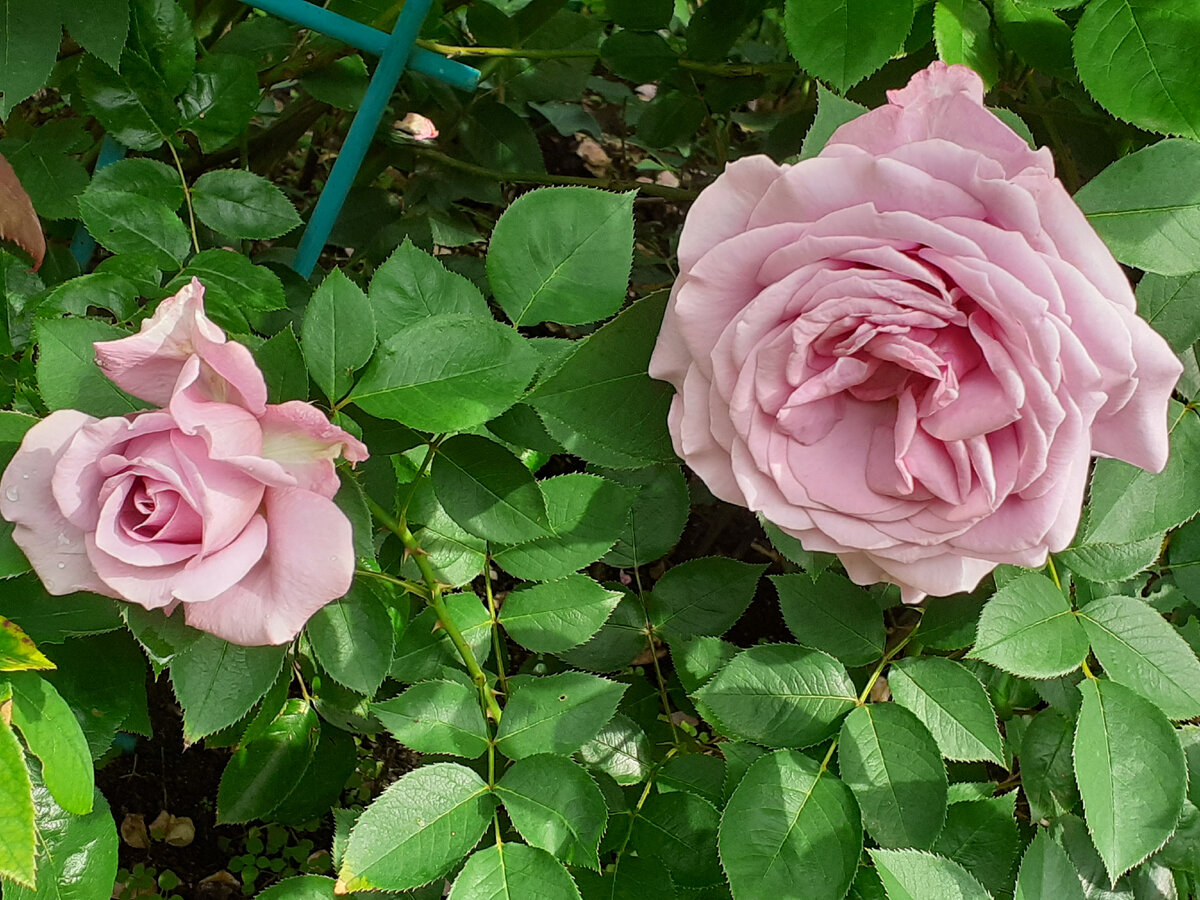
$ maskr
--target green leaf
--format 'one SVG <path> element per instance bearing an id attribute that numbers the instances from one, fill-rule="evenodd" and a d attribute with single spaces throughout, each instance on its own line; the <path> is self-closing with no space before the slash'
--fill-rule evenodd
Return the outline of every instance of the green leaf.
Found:
<path id="1" fill-rule="evenodd" d="M 364 292 L 339 270 L 333 270 L 323 281 L 314 293 L 306 308 L 301 329 L 301 339 L 306 365 L 313 379 L 331 401 L 339 400 L 352 386 L 355 372 L 367 363 L 375 347 L 376 334 L 372 308 Z"/>
<path id="2" fill-rule="evenodd" d="M 23 575 L 5 580 L 3 609 L 6 616 L 21 627 L 29 637 L 40 643 L 60 643 L 69 636 L 90 634 L 111 631 L 121 627 L 121 616 L 114 599 L 84 592 L 51 598 L 35 575 Z"/>
<path id="3" fill-rule="evenodd" d="M 113 138 L 129 148 L 143 152 L 155 150 L 179 128 L 180 113 L 173 100 L 174 94 L 165 83 L 161 74 L 153 68 L 147 60 L 130 47 L 122 53 L 119 71 L 95 58 L 85 57 L 79 68 L 79 87 L 88 109 Z"/>
<path id="4" fill-rule="evenodd" d="M 15 623 L 0 615 L 0 672 L 8 672 L 43 669 L 53 669 L 54 665 L 36 646 L 33 640 Z"/>
<path id="5" fill-rule="evenodd" d="M 179 174 L 171 167 L 159 161 L 142 157 L 132 157 L 115 161 L 94 173 L 88 189 L 91 193 L 110 192 L 135 194 L 148 200 L 158 201 L 175 213 L 184 203 L 185 197 Z"/>
<path id="6" fill-rule="evenodd" d="M 778 751 L 755 760 L 741 780 L 723 812 L 719 837 L 720 856 L 734 895 L 741 897 L 794 897 L 797 885 L 805 885 L 806 900 L 842 900 L 854 877 L 863 842 L 859 812 L 851 791 L 817 762 L 797 751 Z"/>
<path id="7" fill-rule="evenodd" d="M 606 622 L 592 639 L 577 647 L 559 654 L 569 665 L 600 673 L 613 672 L 623 668 L 647 648 L 646 619 L 641 601 L 631 591 L 626 593 Z"/>
<path id="8" fill-rule="evenodd" d="M 394 679 L 411 683 L 430 679 L 439 676 L 444 666 L 462 666 L 461 660 L 444 629 L 440 627 L 434 610 L 427 608 L 411 620 L 397 641 L 390 675 Z M 474 593 L 458 593 L 446 597 L 447 608 L 481 665 L 485 664 L 491 640 L 491 617 L 487 608 Z"/>
<path id="9" fill-rule="evenodd" d="M 817 156 L 827 143 L 837 128 L 867 112 L 867 108 L 862 105 L 846 99 L 818 84 L 818 104 L 816 117 L 805 136 L 801 149 L 800 158 L 805 159 Z"/>
<path id="10" fill-rule="evenodd" d="M 649 617 L 656 629 L 672 638 L 685 637 L 703 634 L 720 635 L 733 626 L 753 599 L 757 584 L 766 566 L 743 563 L 724 557 L 708 557 L 685 562 L 668 570 L 656 584 L 647 604 Z"/>
<path id="11" fill-rule="evenodd" d="M 439 445 L 431 473 L 433 486 L 439 502 L 454 521 L 469 532 L 481 538 L 502 543 L 514 543 L 546 536 L 550 530 L 545 499 L 532 475 L 516 456 L 496 442 L 474 435 L 458 435 Z"/>
<path id="12" fill-rule="evenodd" d="M 604 63 L 618 77 L 641 83 L 660 80 L 677 66 L 678 56 L 658 33 L 642 33 L 626 30 L 621 30 L 613 33 L 601 46 L 600 55 Z"/>
<path id="13" fill-rule="evenodd" d="M 693 12 L 686 28 L 685 37 L 689 58 L 709 62 L 723 61 L 748 26 L 761 14 L 765 5 L 764 0 L 709 0 Z"/>
<path id="14" fill-rule="evenodd" d="M 40 216 L 47 219 L 78 218 L 77 196 L 87 187 L 90 179 L 87 171 L 73 154 L 82 144 L 91 145 L 91 138 L 83 133 L 75 123 L 79 120 L 49 120 L 39 125 L 27 142 L 20 143 L 10 139 L 0 141 L 0 149 L 13 168 Z"/>
<path id="15" fill-rule="evenodd" d="M 134 194 L 119 193 L 115 191 L 95 191 L 88 189 L 78 199 L 80 214 L 89 231 L 99 244 L 114 253 L 139 253 L 148 255 L 159 269 L 178 269 L 191 248 L 188 233 L 181 220 L 164 203 Z"/>
<path id="16" fill-rule="evenodd" d="M 530 123 L 514 110 L 500 102 L 490 102 L 485 98 L 473 108 L 471 117 L 464 123 L 463 144 L 477 162 L 485 168 L 509 172 L 536 173 L 546 171 L 540 147 Z"/>
<path id="17" fill-rule="evenodd" d="M 883 656 L 886 634 L 881 611 L 871 595 L 842 576 L 826 571 L 815 580 L 804 574 L 770 576 L 779 596 L 781 610 L 788 628 L 801 644 L 829 653 L 848 666 L 860 666 L 875 662 Z"/>
<path id="18" fill-rule="evenodd" d="M 258 107 L 260 92 L 254 63 L 251 59 L 231 54 L 216 52 L 201 56 L 196 65 L 196 70 L 178 102 L 182 115 L 181 127 L 195 134 L 204 153 L 211 153 L 230 143 L 246 130 Z"/>
<path id="19" fill-rule="evenodd" d="M 930 848 L 940 832 L 946 815 L 948 780 L 938 747 L 929 731 L 915 715 L 897 704 L 876 703 L 857 707 L 843 721 L 838 744 L 839 774 L 857 799 L 867 831 L 880 846 Z"/>
<path id="20" fill-rule="evenodd" d="M 457 681 L 426 681 L 415 684 L 397 698 L 372 704 L 371 711 L 396 739 L 417 752 L 454 755 L 474 759 L 486 752 L 488 745 L 488 729 L 479 705 L 479 694 L 475 688 Z"/>
<path id="21" fill-rule="evenodd" d="M 326 672 L 343 686 L 372 697 L 388 673 L 393 653 L 394 633 L 390 617 L 382 601 L 358 582 L 363 579 L 356 579 L 356 583 L 346 596 L 321 608 L 310 618 L 305 627 L 316 658 Z"/>
<path id="22" fill-rule="evenodd" d="M 637 124 L 637 137 L 642 145 L 652 148 L 672 148 L 693 141 L 709 114 L 708 106 L 700 97 L 680 91 L 671 91 L 666 93 L 659 93 L 640 114 Z"/>
<path id="23" fill-rule="evenodd" d="M 1178 276 L 1164 276 L 1149 272 L 1137 284 L 1138 315 L 1145 320 L 1166 339 L 1176 353 L 1181 353 L 1190 347 L 1200 338 L 1200 271 Z"/>
<path id="24" fill-rule="evenodd" d="M 0 21 L 4 22 L 4 28 L 0 32 L 0 120 L 6 119 L 16 105 L 33 94 L 45 84 L 55 63 L 61 41 L 61 18 L 53 6 L 48 11 L 45 5 L 34 0 L 0 0 Z"/>
<path id="25" fill-rule="evenodd" d="M 264 819 L 287 798 L 296 787 L 297 781 L 313 759 L 321 728 L 315 711 L 307 700 L 294 698 L 287 700 L 283 709 L 260 734 L 234 752 L 222 775 L 217 796 L 217 824 L 248 822 L 253 819 Z"/>
<path id="26" fill-rule="evenodd" d="M 144 408 L 143 402 L 127 394 L 106 378 L 96 363 L 93 342 L 114 340 L 128 336 L 128 332 L 97 319 L 66 318 L 40 321 L 35 328 L 39 351 L 36 367 L 40 394 L 50 410 L 77 409 L 100 417 L 125 414 Z"/>
<path id="27" fill-rule="evenodd" d="M 1123 596 L 1112 596 L 1091 602 L 1078 613 L 1097 657 L 1110 679 L 1132 689 L 1155 704 L 1171 719 L 1181 720 L 1200 715 L 1200 660 L 1179 633 L 1154 609 L 1138 598 Z"/>
<path id="28" fill-rule="evenodd" d="M 174 96 L 182 91 L 192 75 L 196 60 L 196 54 L 192 20 L 176 0 L 133 0 L 128 48 L 160 75 L 169 92 Z"/>
<path id="29" fill-rule="evenodd" d="M 579 645 L 594 635 L 612 612 L 623 595 L 620 591 L 609 591 L 585 575 L 573 574 L 557 581 L 519 587 L 506 596 L 499 620 L 514 641 L 535 652 L 557 653 Z"/>
<path id="30" fill-rule="evenodd" d="M 90 4 L 60 3 L 59 7 L 67 31 L 74 40 L 90 53 L 102 60 L 113 69 L 117 70 L 130 25 L 129 0 L 94 0 Z"/>
<path id="31" fill-rule="evenodd" d="M 1075 769 L 1089 831 L 1112 882 L 1161 847 L 1174 831 L 1182 810 L 1187 788 L 1187 774 L 1183 750 L 1168 719 L 1151 703 L 1120 684 L 1089 679 L 1080 686 L 1084 698 L 1074 738 Z"/>
<path id="32" fill-rule="evenodd" d="M 952 760 L 966 761 L 987 760 L 999 765 L 1004 765 L 1003 742 L 996 721 L 996 716 L 985 687 L 967 668 L 952 660 L 936 657 L 911 658 L 896 661 L 888 672 L 888 683 L 895 701 L 912 712 L 923 722 L 935 739 L 943 756 Z"/>
<path id="33" fill-rule="evenodd" d="M 615 567 L 637 567 L 658 560 L 673 548 L 681 536 L 690 511 L 690 498 L 685 477 L 678 465 L 665 464 L 634 470 L 599 469 L 596 473 L 636 492 L 624 529 L 613 548 L 604 556 L 604 562 Z"/>
<path id="34" fill-rule="evenodd" d="M 92 812 L 95 783 L 93 765 L 87 741 L 71 708 L 50 682 L 33 673 L 14 672 L 6 676 L 12 689 L 12 722 L 20 731 L 29 749 L 42 762 L 42 777 L 46 787 L 59 805 L 68 812 L 81 815 Z"/>
<path id="35" fill-rule="evenodd" d="M 656 859 L 622 855 L 615 866 L 601 874 L 584 870 L 573 873 L 584 900 L 669 900 L 676 900 L 678 893 L 667 871 Z"/>
<path id="36" fill-rule="evenodd" d="M 335 900 L 334 888 L 336 881 L 326 876 L 314 875 L 296 875 L 277 882 L 256 895 L 257 900 Z"/>
<path id="37" fill-rule="evenodd" d="M 668 384 L 651 380 L 646 371 L 665 307 L 665 295 L 642 299 L 585 340 L 554 374 L 539 383 L 527 400 L 540 414 L 550 433 L 570 452 L 594 464 L 616 468 L 636 468 L 660 462 L 676 462 L 665 418 L 674 391 Z"/>
<path id="38" fill-rule="evenodd" d="M 1076 193 L 1075 200 L 1118 260 L 1131 266 L 1167 276 L 1181 276 L 1195 271 L 1200 247 L 1200 147 L 1194 140 L 1167 139 L 1120 158 L 1111 164 Z"/>
<path id="39" fill-rule="evenodd" d="M 784 22 L 788 48 L 801 67 L 814 76 L 829 82 L 841 93 L 878 69 L 900 50 L 912 25 L 914 13 L 912 5 L 891 0 L 786 0 Z M 861 27 L 869 21 L 871 27 Z"/>
<path id="40" fill-rule="evenodd" d="M 1017 882 L 1015 900 L 1041 900 L 1045 898 L 1056 898 L 1060 900 L 1085 900 L 1081 882 L 1067 854 L 1050 836 L 1048 832 L 1040 830 L 1026 851 L 1021 863 Z"/>
<path id="41" fill-rule="evenodd" d="M 31 772 L 36 827 L 39 838 L 36 891 L 12 884 L 4 884 L 4 900 L 61 900 L 110 896 L 117 875 L 118 857 L 118 838 L 113 814 L 100 791 L 95 789 L 91 812 L 82 816 L 69 814 L 59 807 L 35 773 Z"/>
<path id="42" fill-rule="evenodd" d="M 1005 43 L 1010 47 L 1029 65 L 1047 72 L 1069 72 L 1072 67 L 1071 28 L 1051 10 L 1040 8 L 1021 0 L 997 0 L 993 7 L 995 19 Z"/>
<path id="43" fill-rule="evenodd" d="M 999 590 L 985 606 L 980 617 L 975 647 L 971 655 L 1017 676 L 1029 678 L 1052 678 L 1078 669 L 1088 652 L 1087 636 L 1066 598 L 1050 580 L 1037 573 L 1028 573 L 1018 577 Z"/>
<path id="44" fill-rule="evenodd" d="M 286 308 L 286 298 L 282 283 L 277 275 L 267 267 L 253 264 L 242 254 L 220 248 L 202 251 L 191 258 L 185 268 L 166 285 L 164 292 L 176 292 L 196 276 L 205 286 L 204 302 L 206 311 L 218 324 L 238 332 L 247 332 L 246 312 L 262 313 Z M 299 396 L 306 396 L 306 391 Z"/>
<path id="45" fill-rule="evenodd" d="M 433 432 L 461 431 L 480 425 L 512 406 L 526 390 L 538 366 L 537 354 L 517 332 L 494 321 L 489 321 L 462 314 L 443 314 L 421 319 L 392 334 L 380 347 L 350 396 L 362 410 L 379 417 L 399 421 L 416 429 Z"/>
<path id="46" fill-rule="evenodd" d="M 943 650 L 955 650 L 967 647 L 974 643 L 979 616 L 987 598 L 979 595 L 959 595 L 939 598 L 930 597 L 924 602 L 925 612 L 922 617 L 920 629 L 916 634 L 914 643 L 921 647 Z"/>
<path id="47" fill-rule="evenodd" d="M 406 237 L 404 241 L 375 272 L 370 283 L 369 296 L 380 335 L 389 335 L 420 318 L 447 313 L 459 313 L 485 319 L 489 317 L 488 307 L 478 288 L 464 276 L 449 271 L 434 257 L 419 249 Z"/>
<path id="48" fill-rule="evenodd" d="M 496 785 L 495 794 L 505 808 L 515 828 L 526 841 L 569 864 L 599 869 L 597 850 L 607 822 L 607 807 L 603 795 L 591 777 L 577 764 L 562 756 L 539 754 L 514 762 Z"/>
<path id="49" fill-rule="evenodd" d="M 937 853 L 958 863 L 993 894 L 1009 891 L 1013 883 L 1020 845 L 1017 823 L 1014 816 L 1016 793 L 1011 792 L 998 797 L 955 803 L 949 807 L 945 824 L 932 849 Z"/>
<path id="50" fill-rule="evenodd" d="M 1185 0 L 1091 0 L 1076 27 L 1074 44 L 1076 68 L 1085 87 L 1108 112 L 1148 130 L 1200 139 L 1200 89 L 1194 57 L 1187 48 L 1200 38 L 1200 9 Z"/>
<path id="51" fill-rule="evenodd" d="M 710 680 L 712 676 L 740 652 L 740 647 L 716 637 L 700 636 L 696 638 L 672 640 L 671 645 L 671 659 L 680 682 L 689 693 L 693 693 Z"/>
<path id="52" fill-rule="evenodd" d="M 562 324 L 585 324 L 613 316 L 624 302 L 632 258 L 633 232 L 632 211 L 633 193 L 618 194 L 578 187 L 560 187 L 534 190 L 515 200 L 496 223 L 487 255 L 487 274 L 497 302 L 515 325 L 531 325 L 550 320 Z"/>
<path id="53" fill-rule="evenodd" d="M 630 845 L 640 856 L 651 855 L 660 859 L 678 886 L 700 887 L 724 881 L 717 851 L 717 841 L 720 814 L 710 802 L 694 794 L 677 792 L 649 794 L 634 818 Z"/>
<path id="54" fill-rule="evenodd" d="M 1187 460 L 1200 458 L 1200 417 L 1173 400 L 1169 403 L 1170 455 L 1166 468 L 1160 474 L 1153 474 L 1118 460 L 1099 460 L 1094 468 L 1090 492 L 1090 513 L 1086 534 L 1086 543 L 1105 542 L 1124 543 L 1141 540 L 1160 534 L 1191 519 L 1200 508 L 1200 476 Z"/>
<path id="55" fill-rule="evenodd" d="M 539 484 L 546 503 L 549 528 L 554 534 L 515 545 L 495 549 L 493 559 L 504 570 L 517 577 L 541 581 L 561 578 L 598 560 L 612 547 L 628 516 L 632 497 L 631 492 L 606 478 L 584 473 L 572 473 L 543 480 Z"/>
<path id="56" fill-rule="evenodd" d="M 1074 723 L 1051 708 L 1038 713 L 1031 719 L 1019 748 L 1022 777 L 1022 786 L 1029 804 L 1032 819 L 1053 819 L 1076 808 L 1080 800 L 1074 772 L 1073 751 Z"/>
<path id="57" fill-rule="evenodd" d="M 301 86 L 315 99 L 339 109 L 354 111 L 360 107 L 370 80 L 364 60 L 357 53 L 331 60 L 327 65 L 308 69 L 300 80 Z"/>
<path id="58" fill-rule="evenodd" d="M 279 404 L 289 400 L 307 398 L 309 384 L 302 352 L 290 322 L 287 327 L 259 346 L 253 353 L 266 381 L 268 394 L 268 403 Z"/>
<path id="59" fill-rule="evenodd" d="M 975 70 L 990 90 L 999 78 L 999 62 L 997 53 L 990 34 L 990 17 L 986 7 L 978 0 L 937 0 L 934 17 L 934 35 L 939 58 L 949 64 L 963 64 Z"/>
<path id="60" fill-rule="evenodd" d="M 0 817 L 0 874 L 20 884 L 33 886 L 35 875 L 35 846 L 34 809 L 31 785 L 20 744 L 8 725 L 0 719 L 0 806 L 6 813 Z M 7 688 L 0 684 L 0 696 L 7 694 Z"/>
<path id="61" fill-rule="evenodd" d="M 203 223 L 224 236 L 236 239 L 267 240 L 281 236 L 300 224 L 300 218 L 295 209 L 280 189 L 263 177 L 244 170 L 217 170 L 206 172 L 197 179 L 192 187 L 193 205 L 196 215 Z"/>
<path id="62" fill-rule="evenodd" d="M 869 853 L 886 889 L 889 900 L 923 900 L 934 897 L 940 900 L 991 900 L 991 896 L 967 870 L 957 863 L 944 857 L 916 850 L 868 849 Z"/>
<path id="63" fill-rule="evenodd" d="M 531 900 L 580 900 L 579 891 L 567 870 L 544 850 L 518 843 L 509 842 L 480 849 L 470 857 L 457 877 L 448 896 L 449 900 L 492 900 L 496 898 L 522 897 Z"/>
<path id="64" fill-rule="evenodd" d="M 533 679 L 513 687 L 496 737 L 498 749 L 511 759 L 519 759 L 541 753 L 569 755 L 594 738 L 612 717 L 627 686 L 590 674 L 575 672 L 565 672 Z"/>
<path id="65" fill-rule="evenodd" d="M 612 777 L 619 785 L 636 784 L 644 780 L 650 771 L 652 765 L 650 741 L 642 728 L 626 715 L 618 712 L 600 729 L 598 733 L 579 748 L 576 756 L 588 767 Z"/>
<path id="66" fill-rule="evenodd" d="M 659 770 L 656 780 L 660 792 L 681 791 L 696 795 L 715 805 L 723 805 L 726 764 L 721 757 L 690 753 L 669 758 Z"/>
<path id="67" fill-rule="evenodd" d="M 668 26 L 673 12 L 671 0 L 611 0 L 607 4 L 608 13 L 616 25 L 633 30 L 654 31 Z"/>
<path id="68" fill-rule="evenodd" d="M 346 892 L 371 889 L 398 891 L 418 887 L 444 875 L 475 845 L 490 823 L 495 800 L 487 785 L 474 771 L 453 763 L 435 763 L 409 772 L 394 783 L 367 807 L 352 830 L 337 881 Z"/>
<path id="69" fill-rule="evenodd" d="M 171 664 L 170 675 L 176 696 L 183 708 L 185 742 L 190 743 L 235 723 L 253 706 L 274 683 L 282 667 L 287 646 L 244 647 L 231 644 L 206 633 L 177 655 Z"/>
<path id="70" fill-rule="evenodd" d="M 785 644 L 764 644 L 743 651 L 718 672 L 695 696 L 705 717 L 729 737 L 754 741 L 773 747 L 804 747 L 817 743 L 832 734 L 839 719 L 855 705 L 856 692 L 843 666 L 825 653 Z"/>
<path id="71" fill-rule="evenodd" d="M 1145 570 L 1159 557 L 1163 543 L 1163 535 L 1152 535 L 1146 539 L 1125 544 L 1103 543 L 1086 543 L 1071 547 L 1056 555 L 1057 559 L 1067 566 L 1071 571 L 1085 579 L 1097 583 L 1105 583 L 1123 581 Z"/>

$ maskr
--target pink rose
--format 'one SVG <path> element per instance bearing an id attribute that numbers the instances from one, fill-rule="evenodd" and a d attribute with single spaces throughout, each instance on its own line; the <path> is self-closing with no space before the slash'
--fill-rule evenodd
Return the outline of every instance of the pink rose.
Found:
<path id="1" fill-rule="evenodd" d="M 1182 367 L 1159 336 L 1135 315 L 1135 299 L 1120 268 L 1058 181 L 1048 149 L 1035 150 L 983 106 L 983 84 L 970 69 L 935 62 L 879 108 L 839 128 L 819 156 L 789 167 L 760 156 L 737 161 L 695 201 L 678 244 L 680 268 L 649 373 L 676 386 L 669 422 L 676 451 L 720 498 L 759 511 L 810 550 L 836 553 L 856 582 L 894 581 L 908 601 L 971 589 L 998 563 L 1036 567 L 1069 543 L 1077 527 L 1091 455 L 1116 457 L 1154 472 L 1167 460 L 1166 405 Z"/>
<path id="2" fill-rule="evenodd" d="M 347 593 L 355 566 L 350 522 L 331 500 L 340 485 L 332 462 L 339 454 L 354 462 L 367 458 L 366 448 L 309 404 L 297 401 L 268 406 L 265 380 L 247 348 L 231 341 L 203 314 L 203 286 L 195 279 L 174 296 L 163 301 L 135 336 L 95 344 L 97 363 L 121 389 L 164 408 L 100 419 L 70 409 L 54 412 L 31 429 L 0 481 L 0 513 L 15 525 L 14 538 L 51 594 L 92 591 L 170 613 L 182 604 L 186 623 L 232 642 L 245 645 L 280 644 L 293 639 L 316 609 Z"/>

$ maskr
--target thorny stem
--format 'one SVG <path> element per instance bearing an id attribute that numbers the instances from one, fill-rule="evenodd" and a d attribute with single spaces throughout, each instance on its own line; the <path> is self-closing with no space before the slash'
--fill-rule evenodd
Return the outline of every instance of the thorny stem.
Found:
<path id="1" fill-rule="evenodd" d="M 885 654 L 875 668 L 857 699 L 856 705 L 861 706 L 866 703 L 872 689 L 886 667 L 912 639 L 918 631 L 920 620 L 909 632 L 906 636 L 889 650 Z"/>
<path id="2" fill-rule="evenodd" d="M 426 49 L 450 57 L 538 59 L 594 59 L 600 56 L 599 49 L 544 49 L 448 45 L 430 40 L 418 40 L 417 44 Z M 735 77 L 762 74 L 790 74 L 798 71 L 794 63 L 747 64 L 743 63 L 708 63 L 679 57 L 677 63 L 682 68 L 727 77 Z"/>
<path id="3" fill-rule="evenodd" d="M 379 579 L 396 585 L 424 600 L 429 598 L 426 586 L 408 580 L 397 578 L 388 574 L 363 568 L 356 568 L 355 576 L 364 576 Z"/>
<path id="4" fill-rule="evenodd" d="M 673 188 L 651 183 L 609 178 L 591 178 L 555 175 L 543 173 L 516 173 L 493 170 L 457 159 L 434 149 L 425 147 L 412 147 L 413 152 L 418 156 L 427 158 L 445 166 L 502 183 L 514 184 L 573 185 L 603 188 L 611 190 L 636 190 L 645 195 L 681 202 L 693 200 L 698 194 L 696 190 Z M 392 141 L 399 143 L 401 139 L 393 136 Z"/>
<path id="5" fill-rule="evenodd" d="M 443 586 L 438 580 L 424 552 L 406 524 L 397 520 L 371 498 L 367 497 L 368 506 L 378 522 L 398 537 L 420 570 L 429 593 L 427 603 L 434 612 L 441 626 L 457 650 L 479 692 L 481 702 L 490 718 L 499 724 L 502 712 L 487 681 L 487 677 L 475 657 L 474 653 L 451 616 L 443 600 Z"/>
<path id="6" fill-rule="evenodd" d="M 640 576 L 640 567 L 635 566 L 633 570 L 639 599 L 647 622 L 645 631 L 647 639 L 647 650 L 652 662 L 663 710 L 671 730 L 673 744 L 678 748 L 679 738 L 677 727 L 673 717 L 669 697 L 655 648 L 654 639 L 654 630 L 650 623 Z"/>
<path id="7" fill-rule="evenodd" d="M 178 154 L 171 142 L 167 140 L 166 144 L 171 154 L 177 171 L 180 177 L 189 219 L 190 229 L 193 247 L 196 253 L 200 252 L 197 229 L 192 200 L 192 192 L 189 186 Z"/>

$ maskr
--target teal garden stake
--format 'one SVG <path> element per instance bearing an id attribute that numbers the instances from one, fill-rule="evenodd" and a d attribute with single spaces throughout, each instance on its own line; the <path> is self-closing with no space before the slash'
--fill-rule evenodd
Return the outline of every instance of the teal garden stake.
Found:
<path id="1" fill-rule="evenodd" d="M 480 74 L 473 69 L 413 45 L 433 0 L 407 0 L 390 35 L 319 7 L 305 0 L 242 0 L 248 4 L 380 56 L 379 63 L 299 244 L 293 264 L 293 269 L 306 278 L 310 276 L 339 214 L 376 131 L 384 110 L 406 66 L 465 90 L 474 90 Z"/>

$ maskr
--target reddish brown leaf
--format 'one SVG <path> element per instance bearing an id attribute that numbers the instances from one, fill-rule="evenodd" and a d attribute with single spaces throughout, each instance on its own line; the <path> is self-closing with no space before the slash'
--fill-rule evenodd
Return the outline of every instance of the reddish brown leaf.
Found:
<path id="1" fill-rule="evenodd" d="M 0 239 L 7 239 L 17 244 L 33 257 L 35 271 L 41 266 L 46 250 L 45 240 L 38 217 L 28 196 L 12 167 L 4 157 L 0 154 Z"/>

